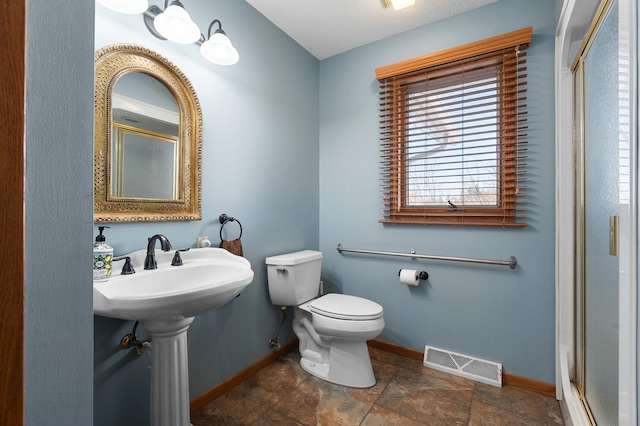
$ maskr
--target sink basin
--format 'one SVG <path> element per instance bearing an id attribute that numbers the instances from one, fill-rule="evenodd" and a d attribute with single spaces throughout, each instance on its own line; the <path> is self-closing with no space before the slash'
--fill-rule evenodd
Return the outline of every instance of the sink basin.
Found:
<path id="1" fill-rule="evenodd" d="M 103 316 L 128 320 L 153 321 L 172 321 L 192 317 L 220 307 L 235 298 L 247 286 L 252 282 L 254 274 L 249 263 L 245 258 L 236 256 L 221 248 L 199 248 L 180 253 L 183 261 L 183 266 L 170 266 L 175 251 L 163 252 L 157 248 L 155 253 L 158 269 L 145 271 L 143 267 L 146 254 L 146 249 L 136 251 L 126 255 L 130 257 L 136 273 L 129 275 L 120 275 L 124 261 L 114 263 L 112 277 L 106 281 L 93 283 L 93 297 L 94 313 Z"/>

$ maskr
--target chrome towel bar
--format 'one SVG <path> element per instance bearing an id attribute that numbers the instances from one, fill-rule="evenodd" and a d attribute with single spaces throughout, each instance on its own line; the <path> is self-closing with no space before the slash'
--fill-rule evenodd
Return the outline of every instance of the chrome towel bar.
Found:
<path id="1" fill-rule="evenodd" d="M 476 263 L 501 265 L 508 266 L 514 270 L 517 264 L 517 260 L 515 256 L 510 256 L 508 261 L 504 261 L 480 259 L 453 257 L 416 254 L 414 249 L 411 249 L 410 253 L 404 253 L 380 251 L 347 248 L 343 248 L 342 244 L 338 244 L 337 249 L 338 253 L 348 252 L 377 255 L 392 256 L 440 260 Z"/>

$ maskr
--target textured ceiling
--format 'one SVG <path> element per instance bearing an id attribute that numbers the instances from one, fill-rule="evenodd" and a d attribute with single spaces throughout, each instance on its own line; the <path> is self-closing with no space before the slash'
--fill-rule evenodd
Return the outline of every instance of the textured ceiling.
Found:
<path id="1" fill-rule="evenodd" d="M 251 5 L 313 55 L 320 60 L 372 42 L 494 2 L 499 0 L 416 0 L 415 5 L 399 11 L 389 8 L 383 8 L 381 0 L 245 0 Z"/>

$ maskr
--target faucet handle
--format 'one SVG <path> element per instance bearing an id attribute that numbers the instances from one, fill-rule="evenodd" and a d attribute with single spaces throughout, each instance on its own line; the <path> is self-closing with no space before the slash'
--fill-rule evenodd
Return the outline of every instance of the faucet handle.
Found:
<path id="1" fill-rule="evenodd" d="M 190 250 L 190 248 L 186 248 L 184 249 L 180 249 L 176 250 L 173 258 L 171 264 L 173 266 L 179 266 L 183 265 L 182 259 L 180 255 L 180 252 L 185 252 Z"/>
<path id="2" fill-rule="evenodd" d="M 121 275 L 125 275 L 134 274 L 135 270 L 132 264 L 131 265 L 131 260 L 129 256 L 123 256 L 121 257 L 113 258 L 112 261 L 116 261 L 125 260 L 121 273 Z"/>

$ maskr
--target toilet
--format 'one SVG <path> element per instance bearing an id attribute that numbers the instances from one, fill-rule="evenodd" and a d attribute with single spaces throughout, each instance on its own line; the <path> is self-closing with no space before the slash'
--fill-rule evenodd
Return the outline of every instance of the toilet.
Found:
<path id="1" fill-rule="evenodd" d="M 322 253 L 317 251 L 305 250 L 266 258 L 269 292 L 272 303 L 278 306 L 294 306 L 293 330 L 299 340 L 300 364 L 304 370 L 317 377 L 336 384 L 358 388 L 372 387 L 376 384 L 366 342 L 378 336 L 384 328 L 383 309 L 378 303 L 360 297 L 331 293 L 319 296 Z"/>

